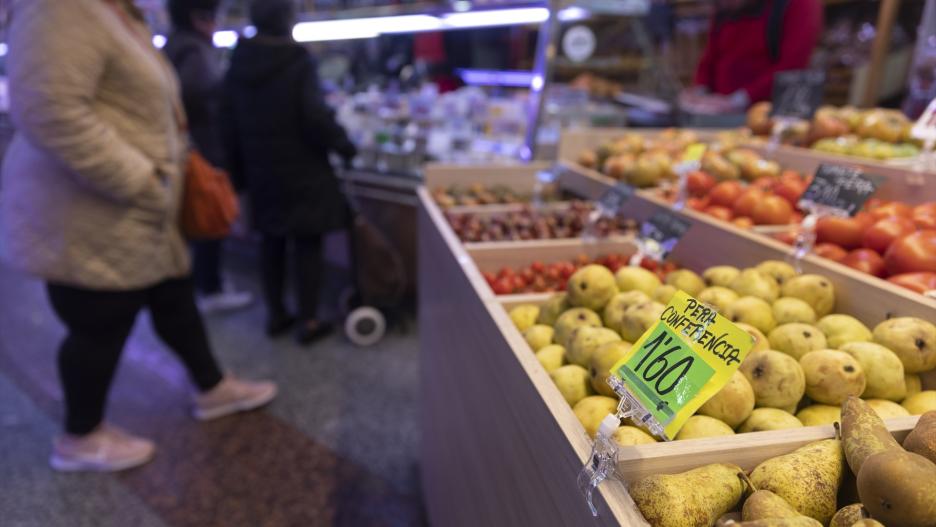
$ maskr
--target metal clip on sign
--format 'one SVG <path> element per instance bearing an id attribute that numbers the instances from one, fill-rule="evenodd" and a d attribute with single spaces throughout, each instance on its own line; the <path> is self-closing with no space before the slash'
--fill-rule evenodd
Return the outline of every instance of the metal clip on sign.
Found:
<path id="1" fill-rule="evenodd" d="M 771 136 L 766 148 L 766 157 L 773 158 L 781 143 L 784 135 L 799 119 L 787 117 L 778 116 L 774 118 L 774 123 L 771 129 Z"/>

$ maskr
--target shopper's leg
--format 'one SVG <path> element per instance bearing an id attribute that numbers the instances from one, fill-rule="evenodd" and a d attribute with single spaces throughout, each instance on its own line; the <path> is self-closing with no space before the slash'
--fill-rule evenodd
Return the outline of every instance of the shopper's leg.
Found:
<path id="1" fill-rule="evenodd" d="M 261 255 L 261 267 L 265 300 L 270 319 L 283 318 L 288 314 L 284 300 L 284 290 L 286 278 L 286 260 L 287 242 L 286 238 L 264 234 L 262 242 Z"/>
<path id="2" fill-rule="evenodd" d="M 212 295 L 222 292 L 221 268 L 222 264 L 222 240 L 206 240 L 193 242 L 193 277 L 197 291 L 200 295 Z"/>
<path id="3" fill-rule="evenodd" d="M 108 393 L 122 350 L 143 302 L 143 295 L 139 292 L 105 292 L 91 291 L 49 284 L 48 293 L 53 309 L 68 331 L 59 351 L 58 364 L 65 400 L 65 428 L 67 433 L 78 436 L 89 434 L 102 422 Z"/>
<path id="4" fill-rule="evenodd" d="M 195 302 L 193 283 L 190 279 L 175 279 L 163 282 L 147 290 L 147 303 L 155 331 L 177 355 L 185 365 L 195 385 L 203 392 L 215 388 L 224 376 L 213 355 L 203 322 Z"/>
<path id="5" fill-rule="evenodd" d="M 298 238 L 294 239 L 294 259 L 296 282 L 296 291 L 299 310 L 300 321 L 317 321 L 317 316 L 323 269 L 322 236 L 309 237 Z"/>

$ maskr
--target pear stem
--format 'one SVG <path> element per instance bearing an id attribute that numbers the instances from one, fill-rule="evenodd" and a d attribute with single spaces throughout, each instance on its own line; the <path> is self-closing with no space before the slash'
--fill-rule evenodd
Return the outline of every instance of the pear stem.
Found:
<path id="1" fill-rule="evenodd" d="M 752 493 L 758 490 L 751 480 L 749 476 L 744 472 L 742 471 L 738 473 L 739 478 L 751 489 Z"/>
<path id="2" fill-rule="evenodd" d="M 842 439 L 842 435 L 841 426 L 840 422 L 836 421 L 833 423 L 834 431 L 835 429 L 835 434 L 834 438 L 840 440 Z"/>

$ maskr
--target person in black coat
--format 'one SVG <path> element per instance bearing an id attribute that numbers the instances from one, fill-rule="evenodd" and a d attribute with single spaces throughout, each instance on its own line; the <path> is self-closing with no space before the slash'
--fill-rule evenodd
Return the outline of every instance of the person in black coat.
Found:
<path id="1" fill-rule="evenodd" d="M 262 259 L 263 282 L 268 314 L 267 333 L 272 336 L 285 332 L 296 321 L 286 308 L 283 296 L 288 250 L 292 249 L 296 276 L 296 292 L 300 323 L 297 338 L 305 344 L 330 331 L 329 325 L 319 320 L 316 315 L 322 270 L 322 238 L 325 233 L 349 226 L 349 209 L 329 160 L 329 153 L 336 153 L 349 162 L 357 151 L 324 99 L 320 88 L 316 60 L 290 37 L 295 18 L 295 6 L 290 0 L 253 0 L 249 13 L 258 33 L 254 38 L 241 40 L 234 51 L 224 85 L 223 130 L 229 165 L 236 183 L 246 189 L 250 197 L 255 227 L 263 234 Z"/>
<path id="2" fill-rule="evenodd" d="M 173 29 L 166 42 L 163 51 L 174 67 L 180 82 L 184 108 L 187 116 L 190 139 L 195 148 L 214 166 L 224 167 L 225 157 L 219 125 L 220 100 L 223 77 L 220 58 L 212 42 L 220 0 L 169 0 L 168 7 Z M 206 313 L 244 308 L 252 302 L 252 294 L 245 292 L 237 291 L 223 283 L 221 271 L 223 260 L 223 239 L 193 241 L 193 277 L 199 297 L 199 307 Z"/>

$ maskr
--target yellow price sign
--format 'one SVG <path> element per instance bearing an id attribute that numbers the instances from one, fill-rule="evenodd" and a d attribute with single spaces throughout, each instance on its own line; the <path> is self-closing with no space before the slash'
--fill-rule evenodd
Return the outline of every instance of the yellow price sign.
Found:
<path id="1" fill-rule="evenodd" d="M 701 160 L 705 153 L 707 149 L 706 145 L 702 143 L 695 143 L 688 146 L 685 151 L 683 157 L 683 161 L 690 162 L 697 162 Z"/>
<path id="2" fill-rule="evenodd" d="M 709 306 L 680 290 L 675 294 L 658 321 L 634 344 L 628 354 L 611 369 L 612 374 L 620 377 L 626 387 L 663 428 L 667 439 L 673 439 L 691 415 L 727 383 L 754 345 L 753 337 Z"/>

